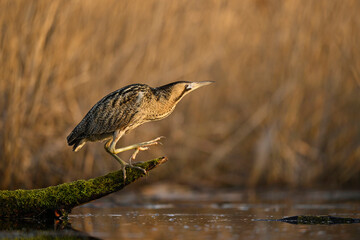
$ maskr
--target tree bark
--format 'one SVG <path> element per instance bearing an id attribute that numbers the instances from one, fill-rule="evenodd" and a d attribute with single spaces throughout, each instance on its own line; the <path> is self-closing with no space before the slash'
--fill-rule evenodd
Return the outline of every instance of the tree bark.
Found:
<path id="1" fill-rule="evenodd" d="M 15 218 L 19 219 L 30 218 L 46 219 L 67 218 L 68 213 L 70 213 L 72 208 L 91 201 L 105 196 L 109 194 L 120 190 L 127 185 L 133 182 L 144 175 L 143 171 L 136 169 L 126 167 L 126 173 L 127 177 L 124 183 L 122 170 L 116 171 L 103 176 L 87 180 L 80 180 L 40 189 L 24 190 L 21 189 L 12 191 L 6 190 L 0 191 L 0 218 Z M 150 160 L 146 162 L 133 164 L 149 171 L 168 160 L 166 157 Z"/>

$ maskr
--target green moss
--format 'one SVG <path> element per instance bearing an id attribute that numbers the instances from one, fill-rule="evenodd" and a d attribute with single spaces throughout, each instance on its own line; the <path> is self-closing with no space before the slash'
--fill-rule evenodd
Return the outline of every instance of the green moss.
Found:
<path id="1" fill-rule="evenodd" d="M 126 168 L 126 173 L 127 177 L 125 183 L 123 180 L 123 175 L 122 170 L 116 171 L 103 176 L 87 180 L 80 180 L 55 186 L 51 186 L 43 189 L 23 190 L 7 191 L 9 190 L 0 191 L 0 218 L 16 218 L 53 217 L 57 215 L 66 217 L 67 213 L 74 207 L 102 197 L 119 190 L 144 175 L 144 173 L 140 170 L 132 168 Z M 161 164 L 167 161 L 165 157 L 156 159 L 141 163 L 137 163 L 136 166 L 140 166 L 148 171 Z"/>

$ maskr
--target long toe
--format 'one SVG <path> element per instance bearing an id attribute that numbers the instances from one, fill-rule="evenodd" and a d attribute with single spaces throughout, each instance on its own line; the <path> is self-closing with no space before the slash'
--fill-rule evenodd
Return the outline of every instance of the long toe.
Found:
<path id="1" fill-rule="evenodd" d="M 126 166 L 124 165 L 122 165 L 123 176 L 123 180 L 125 184 L 126 176 Z"/>
<path id="2" fill-rule="evenodd" d="M 156 144 L 161 144 L 161 142 L 159 142 L 160 140 L 166 138 L 163 136 L 159 136 L 161 137 L 158 137 L 154 139 L 149 141 L 150 142 Z"/>
<path id="3" fill-rule="evenodd" d="M 147 172 L 145 169 L 138 166 L 131 165 L 128 167 L 134 168 L 140 170 L 141 170 L 146 176 Z"/>
<path id="4" fill-rule="evenodd" d="M 160 137 L 159 137 L 149 141 L 140 143 L 139 145 L 140 149 L 138 150 L 147 150 L 148 148 L 149 147 L 155 145 L 161 144 L 160 140 L 164 138 L 166 138 L 162 136 Z"/>

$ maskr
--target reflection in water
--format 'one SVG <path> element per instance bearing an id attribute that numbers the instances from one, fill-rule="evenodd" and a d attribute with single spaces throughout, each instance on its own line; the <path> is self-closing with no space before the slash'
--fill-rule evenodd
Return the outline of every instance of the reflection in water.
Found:
<path id="1" fill-rule="evenodd" d="M 212 239 L 228 239 L 230 236 L 237 237 L 237 228 L 241 227 L 244 217 L 240 215 L 234 214 L 229 211 L 216 210 L 215 212 L 210 212 L 206 209 L 182 208 L 151 209 L 118 208 L 108 209 L 91 209 L 83 208 L 76 212 L 79 213 L 70 217 L 76 228 L 92 233 L 101 238 L 114 238 L 118 237 L 132 239 L 167 239 L 170 237 L 189 239 L 198 237 L 200 233 L 202 237 Z M 90 212 L 92 213 L 85 216 L 81 212 Z"/>
<path id="2" fill-rule="evenodd" d="M 0 239 L 30 239 L 28 238 L 37 239 L 59 239 L 63 238 L 70 239 L 98 239 L 91 236 L 86 233 L 78 231 L 72 228 L 69 222 L 66 221 L 56 220 L 41 221 L 33 219 L 14 220 L 8 219 L 1 219 L 0 224 Z"/>

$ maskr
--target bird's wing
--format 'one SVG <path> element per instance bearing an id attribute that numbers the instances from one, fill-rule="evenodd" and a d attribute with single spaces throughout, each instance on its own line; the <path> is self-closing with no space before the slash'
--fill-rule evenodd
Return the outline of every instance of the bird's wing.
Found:
<path id="1" fill-rule="evenodd" d="M 139 110 L 139 106 L 141 105 L 145 90 L 143 85 L 135 84 L 123 88 L 113 92 L 104 97 L 92 107 L 77 127 L 78 129 L 78 136 L 89 137 L 96 135 L 100 135 L 113 132 L 119 129 L 124 129 L 129 126 L 136 116 Z"/>

